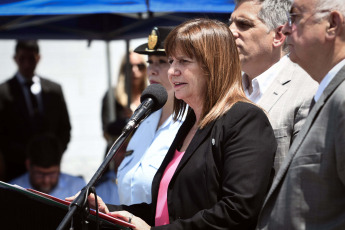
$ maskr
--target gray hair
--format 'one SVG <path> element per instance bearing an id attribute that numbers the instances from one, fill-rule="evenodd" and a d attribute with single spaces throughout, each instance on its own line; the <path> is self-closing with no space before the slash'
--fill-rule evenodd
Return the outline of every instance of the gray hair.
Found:
<path id="1" fill-rule="evenodd" d="M 316 9 L 317 11 L 328 10 L 335 10 L 339 11 L 345 18 L 345 4 L 344 0 L 317 0 L 316 3 Z"/>
<path id="2" fill-rule="evenodd" d="M 235 0 L 236 5 L 246 1 L 252 1 L 260 3 L 262 7 L 258 14 L 258 18 L 269 28 L 268 32 L 273 30 L 280 26 L 285 24 L 287 21 L 287 17 L 286 12 L 290 11 L 291 6 L 292 2 L 288 0 Z"/>

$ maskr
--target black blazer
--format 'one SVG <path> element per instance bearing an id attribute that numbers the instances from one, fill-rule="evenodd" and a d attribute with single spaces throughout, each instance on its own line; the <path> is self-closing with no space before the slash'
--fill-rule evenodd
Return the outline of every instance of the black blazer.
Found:
<path id="1" fill-rule="evenodd" d="M 264 112 L 253 104 L 238 102 L 223 116 L 196 133 L 177 168 L 169 185 L 167 197 L 170 225 L 155 227 L 151 229 L 238 229 L 254 229 L 259 211 L 269 187 L 273 170 L 273 161 L 277 146 L 272 128 Z M 142 218 L 153 226 L 154 222 L 156 204 L 160 181 L 166 167 L 172 158 L 176 149 L 180 146 L 188 132 L 195 122 L 195 117 L 193 113 L 188 115 L 184 123 L 181 127 L 165 158 L 155 176 L 152 185 L 152 204 L 141 204 L 129 206 L 109 206 L 110 210 L 125 209 Z"/>
<path id="2" fill-rule="evenodd" d="M 25 164 L 25 148 L 28 141 L 33 135 L 40 133 L 53 133 L 58 137 L 62 145 L 63 150 L 65 150 L 70 139 L 70 135 L 71 127 L 68 113 L 61 86 L 58 84 L 43 78 L 40 78 L 42 90 L 42 99 L 44 112 L 41 120 L 42 122 L 42 129 L 38 131 L 33 126 L 29 114 L 21 86 L 16 77 L 13 77 L 0 85 L 0 153 L 2 153 L 4 158 L 7 176 L 6 181 L 18 176 L 26 171 Z"/>

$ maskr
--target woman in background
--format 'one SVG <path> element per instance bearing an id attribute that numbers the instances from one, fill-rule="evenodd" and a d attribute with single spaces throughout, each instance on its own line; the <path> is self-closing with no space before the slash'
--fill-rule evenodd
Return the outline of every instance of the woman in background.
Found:
<path id="1" fill-rule="evenodd" d="M 115 88 L 111 88 L 111 95 L 113 95 L 114 104 L 112 109 L 109 103 L 109 91 L 105 93 L 102 102 L 102 121 L 103 135 L 107 142 L 107 145 L 105 153 L 106 154 L 114 142 L 122 132 L 123 127 L 124 127 L 136 108 L 140 105 L 140 97 L 147 84 L 147 66 L 144 57 L 134 52 L 130 52 L 129 56 L 131 75 L 131 101 L 128 106 L 128 96 L 125 89 L 126 56 L 123 57 L 120 67 L 119 73 L 118 82 Z M 105 201 L 110 203 L 119 204 L 118 193 L 116 183 L 116 172 L 119 165 L 125 156 L 126 148 L 128 143 L 124 143 L 114 158 L 105 172 L 96 184 L 97 193 L 103 197 Z M 115 120 L 110 119 L 110 110 L 115 108 Z"/>
<path id="2" fill-rule="evenodd" d="M 143 56 L 133 52 L 130 52 L 129 58 L 131 70 L 131 101 L 128 108 L 128 96 L 126 92 L 125 85 L 126 61 L 126 56 L 123 57 L 120 68 L 119 73 L 118 82 L 115 88 L 109 89 L 114 92 L 112 93 L 114 96 L 114 105 L 116 118 L 117 119 L 113 120 L 109 117 L 110 111 L 108 91 L 104 96 L 102 102 L 102 120 L 103 134 L 106 140 L 112 144 L 121 133 L 122 129 L 126 123 L 128 118 L 132 115 L 134 111 L 140 104 L 140 97 L 143 91 L 147 86 L 147 69 L 145 61 Z"/>

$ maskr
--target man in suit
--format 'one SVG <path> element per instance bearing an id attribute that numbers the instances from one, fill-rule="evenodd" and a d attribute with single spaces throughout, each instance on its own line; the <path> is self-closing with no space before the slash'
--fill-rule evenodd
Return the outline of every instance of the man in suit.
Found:
<path id="1" fill-rule="evenodd" d="M 309 114 L 303 127 L 291 147 L 289 153 L 275 179 L 270 190 L 262 209 L 258 224 L 257 229 L 310 229 L 315 230 L 324 229 L 341 230 L 345 229 L 345 10 L 343 0 L 295 0 L 291 8 L 288 22 L 283 26 L 283 31 L 287 36 L 287 42 L 289 46 L 291 60 L 297 63 L 311 75 L 320 85 L 314 97 L 315 103 Z"/>
<path id="2" fill-rule="evenodd" d="M 308 113 L 311 100 L 317 88 L 317 83 L 310 78 L 307 73 L 300 68 L 297 64 L 291 62 L 284 49 L 285 43 L 285 36 L 281 30 L 283 25 L 287 19 L 286 12 L 292 4 L 288 0 L 237 0 L 235 9 L 231 15 L 230 22 L 230 28 L 236 39 L 242 67 L 243 75 L 243 84 L 246 95 L 252 101 L 264 109 L 267 113 L 274 131 L 278 145 L 274 163 L 274 167 L 277 172 L 286 155 L 291 144 L 300 130 Z"/>
<path id="3" fill-rule="evenodd" d="M 60 85 L 39 76 L 34 72 L 40 59 L 39 48 L 36 41 L 18 41 L 16 46 L 14 59 L 18 67 L 18 70 L 15 76 L 1 84 L 0 85 L 0 152 L 3 156 L 3 160 L 5 169 L 5 175 L 4 180 L 8 181 L 26 172 L 25 161 L 25 148 L 29 139 L 38 134 L 47 133 L 51 133 L 57 136 L 62 145 L 63 152 L 65 150 L 70 139 L 70 133 L 71 127 L 66 105 Z"/>

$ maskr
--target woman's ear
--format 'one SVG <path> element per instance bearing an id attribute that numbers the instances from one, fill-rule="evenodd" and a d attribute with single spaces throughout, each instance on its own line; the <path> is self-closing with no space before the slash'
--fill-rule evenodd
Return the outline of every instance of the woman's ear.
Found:
<path id="1" fill-rule="evenodd" d="M 282 25 L 278 27 L 274 30 L 275 34 L 274 32 L 273 45 L 275 47 L 279 47 L 284 45 L 285 40 L 286 36 L 284 35 L 282 31 L 283 25 Z"/>

